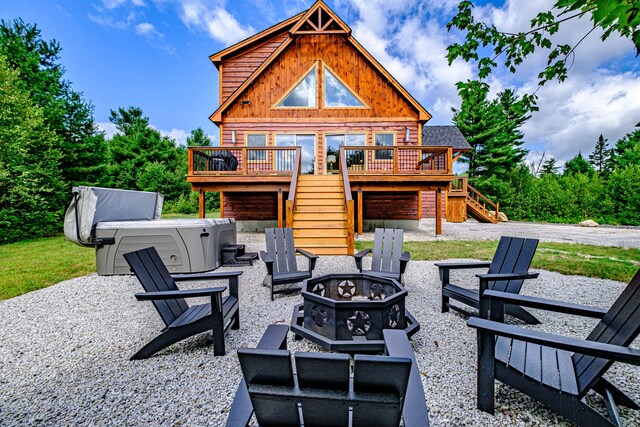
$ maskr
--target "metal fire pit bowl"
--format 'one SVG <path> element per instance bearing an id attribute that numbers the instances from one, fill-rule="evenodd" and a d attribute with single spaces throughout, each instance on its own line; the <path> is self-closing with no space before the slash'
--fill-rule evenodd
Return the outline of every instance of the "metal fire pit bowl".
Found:
<path id="1" fill-rule="evenodd" d="M 404 329 L 410 337 L 419 330 L 419 324 L 405 307 L 406 289 L 396 280 L 369 274 L 331 274 L 305 280 L 302 289 L 303 304 L 297 305 L 294 310 L 290 329 L 296 334 L 297 339 L 304 337 L 332 351 L 347 352 L 379 352 L 384 350 L 383 329 Z"/>

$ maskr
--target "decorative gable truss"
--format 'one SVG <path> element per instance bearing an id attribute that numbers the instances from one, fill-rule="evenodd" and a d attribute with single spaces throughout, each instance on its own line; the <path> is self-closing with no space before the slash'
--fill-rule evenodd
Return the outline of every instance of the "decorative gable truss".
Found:
<path id="1" fill-rule="evenodd" d="M 342 20 L 321 1 L 317 1 L 290 31 L 291 35 L 316 34 L 350 34 L 351 30 Z"/>

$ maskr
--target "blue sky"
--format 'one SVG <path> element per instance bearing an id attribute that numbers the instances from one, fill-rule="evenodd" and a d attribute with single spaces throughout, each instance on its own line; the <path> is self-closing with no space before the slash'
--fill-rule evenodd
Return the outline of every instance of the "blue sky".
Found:
<path id="1" fill-rule="evenodd" d="M 182 143 L 191 130 L 199 126 L 217 139 L 218 129 L 207 118 L 218 106 L 218 73 L 207 56 L 307 8 L 313 0 L 252 0 L 240 1 L 204 0 L 5 0 L 0 8 L 0 18 L 7 20 L 19 18 L 38 25 L 44 38 L 58 40 L 63 48 L 61 60 L 66 69 L 66 78 L 95 105 L 95 120 L 108 134 L 114 130 L 108 122 L 109 110 L 132 105 L 141 107 L 155 127 Z M 568 80 L 562 85 L 550 84 L 538 92 L 541 111 L 535 114 L 524 129 L 530 161 L 536 161 L 544 153 L 563 161 L 579 152 L 590 153 L 600 132 L 612 143 L 631 130 L 640 119 L 640 85 L 639 64 L 630 40 L 614 37 L 602 44 L 596 30 L 579 48 Z M 459 34 L 447 32 L 444 26 L 455 12 L 458 0 L 326 0 L 328 4 L 352 27 L 354 36 L 435 116 L 428 124 L 451 124 L 451 108 L 460 105 L 454 83 L 473 77 L 474 66 L 459 61 L 449 67 L 444 58 L 446 46 L 460 38 Z M 536 12 L 553 3 L 549 0 L 528 1 L 512 0 L 482 3 L 474 12 L 485 20 L 509 31 L 524 30 Z M 539 55 L 525 62 L 516 76 L 498 72 L 490 82 L 495 92 L 510 87 L 518 91 L 534 89 L 538 68 L 545 58 Z M 569 25 L 560 35 L 566 41 L 578 40 L 590 27 L 588 20 L 582 19 Z"/>

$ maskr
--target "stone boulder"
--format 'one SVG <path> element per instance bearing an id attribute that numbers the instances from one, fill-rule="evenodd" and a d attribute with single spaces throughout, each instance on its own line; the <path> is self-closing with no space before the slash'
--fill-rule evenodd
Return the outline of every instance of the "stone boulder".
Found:
<path id="1" fill-rule="evenodd" d="M 578 225 L 582 227 L 598 227 L 599 225 L 598 223 L 592 220 L 587 220 L 580 222 Z"/>
<path id="2" fill-rule="evenodd" d="M 508 218 L 506 214 L 503 213 L 505 212 L 499 212 L 498 215 L 498 221 L 501 222 L 508 222 Z M 495 216 L 495 211 L 491 210 L 490 209 L 489 213 Z"/>

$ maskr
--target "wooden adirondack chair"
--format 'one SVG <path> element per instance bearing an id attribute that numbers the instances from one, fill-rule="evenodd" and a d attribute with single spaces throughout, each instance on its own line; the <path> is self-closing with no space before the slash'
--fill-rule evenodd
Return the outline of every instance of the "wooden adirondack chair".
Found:
<path id="1" fill-rule="evenodd" d="M 148 358 L 165 347 L 202 332 L 212 330 L 214 345 L 214 355 L 225 355 L 224 333 L 228 328 L 239 329 L 238 278 L 243 272 L 197 274 L 190 274 L 171 276 L 154 247 L 150 247 L 125 254 L 124 257 L 146 292 L 134 295 L 140 301 L 151 300 L 166 326 L 159 335 L 132 356 L 131 360 Z M 229 295 L 225 297 L 222 295 L 226 287 L 186 290 L 178 290 L 175 281 L 228 280 L 229 286 Z M 183 298 L 210 297 L 212 303 L 189 306 Z"/>
<path id="2" fill-rule="evenodd" d="M 446 313 L 451 308 L 471 316 L 473 314 L 449 303 L 451 298 L 474 308 L 478 309 L 480 300 L 479 295 L 480 290 L 488 289 L 516 294 L 520 293 L 524 280 L 538 278 L 538 273 L 529 273 L 529 268 L 538 244 L 538 240 L 503 236 L 500 240 L 492 261 L 488 262 L 454 263 L 437 263 L 442 284 L 441 311 Z M 479 282 L 479 289 L 471 289 L 450 283 L 450 270 L 484 268 L 488 267 L 488 274 L 478 274 Z M 539 320 L 527 311 L 516 305 L 507 305 L 505 309 L 507 314 L 518 318 L 529 324 L 540 324 Z"/>
<path id="3" fill-rule="evenodd" d="M 366 249 L 355 254 L 354 257 L 357 269 L 361 272 L 369 273 L 395 279 L 403 283 L 403 276 L 410 258 L 410 252 L 402 252 L 403 238 L 403 229 L 398 229 L 375 228 L 374 245 L 373 251 L 370 249 Z M 363 271 L 362 261 L 364 257 L 371 252 L 373 253 L 370 270 Z"/>
<path id="4" fill-rule="evenodd" d="M 494 414 L 494 378 L 530 396 L 556 412 L 582 426 L 622 426 L 615 403 L 639 410 L 639 406 L 630 398 L 603 377 L 614 361 L 640 365 L 640 351 L 628 347 L 640 333 L 640 269 L 608 311 L 591 307 L 493 291 L 484 291 L 481 315 L 486 316 L 489 310 L 491 319 L 469 318 L 468 325 L 478 330 L 478 377 L 477 404 L 479 409 Z M 505 304 L 512 304 L 602 319 L 585 340 L 570 338 L 503 324 Z M 612 420 L 610 420 L 589 406 L 583 399 L 590 389 L 602 395 Z"/>
<path id="5" fill-rule="evenodd" d="M 414 361 L 409 357 L 355 355 L 352 375 L 350 379 L 350 357 L 345 354 L 299 352 L 295 354 L 297 374 L 293 373 L 290 351 L 277 350 L 272 342 L 270 349 L 261 348 L 264 338 L 256 349 L 242 348 L 237 351 L 250 401 L 238 390 L 227 421 L 227 427 L 246 427 L 253 412 L 260 426 L 394 426 L 398 426 L 402 417 L 405 426 L 428 426 L 428 416 L 419 371 L 415 366 L 415 377 L 413 370 Z M 420 395 L 415 397 L 416 407 L 409 403 L 407 394 L 413 377 L 417 378 L 419 389 L 412 389 Z M 390 338 L 390 347 L 402 341 L 401 333 L 408 344 L 408 340 L 404 331 L 388 330 L 394 338 Z M 407 349 L 401 345 L 398 351 L 402 352 Z M 403 407 L 410 406 L 408 415 Z M 425 410 L 420 411 L 420 403 Z M 353 421 L 350 425 L 350 412 Z"/>
<path id="6" fill-rule="evenodd" d="M 306 279 L 311 278 L 318 256 L 307 251 L 295 248 L 294 243 L 293 233 L 291 228 L 265 228 L 266 246 L 267 251 L 260 251 L 260 257 L 266 265 L 267 271 L 267 276 L 265 277 L 264 284 L 270 287 L 272 302 L 274 299 L 274 294 L 281 293 L 288 293 L 298 291 L 302 287 L 289 287 L 275 290 L 274 288 L 280 285 L 301 282 Z M 308 270 L 304 271 L 298 270 L 296 256 L 296 252 L 304 256 L 308 259 Z"/>

